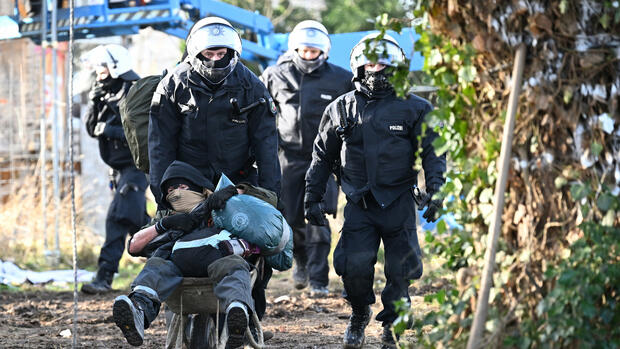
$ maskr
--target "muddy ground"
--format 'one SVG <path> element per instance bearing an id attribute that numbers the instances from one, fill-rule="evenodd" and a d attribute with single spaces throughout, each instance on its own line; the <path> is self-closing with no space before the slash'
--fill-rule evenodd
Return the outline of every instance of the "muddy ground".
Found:
<path id="1" fill-rule="evenodd" d="M 266 343 L 268 348 L 340 348 L 350 309 L 340 296 L 342 285 L 335 275 L 330 282 L 330 296 L 322 299 L 313 299 L 308 297 L 307 291 L 292 291 L 290 272 L 276 274 L 270 283 L 267 295 L 268 306 L 265 318 L 262 323 L 264 328 L 275 333 L 275 337 Z M 72 329 L 73 311 L 73 293 L 42 291 L 14 292 L 0 291 L 0 348 L 71 348 L 72 338 L 60 335 L 63 330 Z M 119 290 L 103 296 L 93 296 L 79 295 L 78 336 L 79 348 L 130 348 L 119 330 L 114 324 L 112 318 L 112 304 L 115 297 L 121 294 L 125 294 L 128 290 Z M 165 317 L 161 314 L 146 332 L 144 348 L 163 348 L 165 343 Z M 422 297 L 429 292 L 436 292 L 442 282 L 419 287 L 410 286 L 413 306 L 416 314 L 421 314 L 429 310 Z M 380 348 L 381 323 L 372 321 L 366 331 L 366 348 Z M 381 280 L 376 287 L 378 303 L 373 306 L 375 316 L 381 309 L 380 298 Z M 405 340 L 413 343 L 413 333 L 406 332 Z M 289 300 L 274 302 L 282 295 L 289 295 Z"/>

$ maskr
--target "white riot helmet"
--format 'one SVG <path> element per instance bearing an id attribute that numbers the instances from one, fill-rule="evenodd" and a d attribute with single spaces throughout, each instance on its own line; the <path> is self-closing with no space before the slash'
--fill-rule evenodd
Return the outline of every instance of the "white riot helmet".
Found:
<path id="1" fill-rule="evenodd" d="M 228 21 L 218 17 L 207 17 L 198 21 L 191 30 L 186 42 L 187 60 L 198 73 L 210 83 L 217 84 L 223 81 L 233 70 L 237 63 L 242 51 L 241 37 Z M 212 48 L 227 48 L 228 52 L 226 57 L 216 61 L 206 59 L 199 54 L 204 50 Z"/>
<path id="2" fill-rule="evenodd" d="M 139 78 L 132 70 L 132 61 L 128 51 L 125 47 L 115 44 L 109 44 L 105 45 L 100 45 L 86 53 L 86 55 L 81 59 L 92 67 L 93 69 L 97 66 L 103 66 L 108 69 L 112 78 L 116 79 L 125 74 L 122 78 L 126 80 L 135 80 Z"/>
<path id="3" fill-rule="evenodd" d="M 314 20 L 305 20 L 296 25 L 290 34 L 288 40 L 288 50 L 296 50 L 303 46 L 318 48 L 324 53 L 325 57 L 329 57 L 329 52 L 331 48 L 331 43 L 327 29 L 320 23 Z"/>
<path id="4" fill-rule="evenodd" d="M 394 38 L 387 34 L 378 42 L 373 40 L 379 35 L 379 31 L 365 36 L 353 47 L 350 57 L 350 65 L 354 78 L 358 78 L 359 68 L 369 63 L 377 63 L 389 66 L 396 67 L 400 64 L 405 63 L 405 55 L 398 43 Z M 378 56 L 378 60 L 371 60 L 364 54 L 367 44 L 370 45 L 370 50 L 375 52 Z"/>

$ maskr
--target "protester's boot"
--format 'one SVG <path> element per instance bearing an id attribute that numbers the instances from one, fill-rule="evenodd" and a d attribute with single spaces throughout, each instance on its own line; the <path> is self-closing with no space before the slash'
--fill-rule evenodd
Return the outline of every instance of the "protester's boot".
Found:
<path id="1" fill-rule="evenodd" d="M 225 321 L 226 327 L 224 330 L 223 338 L 227 337 L 226 346 L 227 349 L 238 348 L 244 346 L 244 338 L 249 320 L 248 312 L 246 306 L 242 303 L 236 301 L 233 302 L 227 307 Z"/>
<path id="2" fill-rule="evenodd" d="M 381 338 L 381 342 L 382 344 L 381 349 L 397 349 L 396 341 L 399 339 L 399 336 L 392 332 L 392 329 L 390 325 L 383 326 L 383 330 Z"/>
<path id="3" fill-rule="evenodd" d="M 86 283 L 82 285 L 81 292 L 88 294 L 93 294 L 106 293 L 112 291 L 111 285 L 114 277 L 114 272 L 104 269 L 99 268 L 97 272 L 95 278 L 90 283 Z"/>
<path id="4" fill-rule="evenodd" d="M 348 349 L 357 349 L 362 348 L 365 338 L 364 331 L 369 322 L 372 315 L 372 311 L 368 305 L 363 306 L 353 306 L 352 314 L 344 335 L 343 348 Z"/>
<path id="5" fill-rule="evenodd" d="M 293 273 L 294 287 L 299 290 L 306 288 L 308 285 L 309 275 L 306 266 L 306 262 L 300 262 L 297 258 L 296 261 Z"/>
<path id="6" fill-rule="evenodd" d="M 116 297 L 113 307 L 113 318 L 115 323 L 121 330 L 128 343 L 133 346 L 139 346 L 143 344 L 144 337 L 145 319 L 143 308 L 144 306 L 137 302 L 132 301 L 129 297 L 124 295 Z"/>

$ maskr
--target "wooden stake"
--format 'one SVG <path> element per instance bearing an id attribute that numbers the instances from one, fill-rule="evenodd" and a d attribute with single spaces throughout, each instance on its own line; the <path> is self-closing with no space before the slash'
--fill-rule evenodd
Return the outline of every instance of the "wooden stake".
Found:
<path id="1" fill-rule="evenodd" d="M 526 48 L 524 44 L 520 44 L 516 51 L 512 77 L 512 84 L 507 113 L 504 127 L 500 157 L 499 162 L 499 176 L 496 182 L 494 197 L 494 214 L 489 229 L 486 253 L 480 289 L 478 295 L 475 317 L 466 349 L 479 349 L 483 336 L 488 308 L 489 293 L 493 279 L 493 273 L 495 262 L 497 243 L 501 226 L 501 220 L 504 204 L 504 197 L 510 161 L 511 149 L 516 114 L 522 80 L 522 75 L 526 52 Z"/>

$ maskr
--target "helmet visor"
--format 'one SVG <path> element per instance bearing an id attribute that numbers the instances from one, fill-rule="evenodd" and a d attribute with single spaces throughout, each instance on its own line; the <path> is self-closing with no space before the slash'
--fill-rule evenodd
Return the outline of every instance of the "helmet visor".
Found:
<path id="1" fill-rule="evenodd" d="M 187 52 L 189 56 L 194 57 L 203 50 L 215 47 L 225 47 L 234 50 L 239 54 L 241 53 L 241 41 L 238 33 L 232 28 L 226 25 L 220 24 L 211 24 L 197 30 L 191 34 L 187 41 Z"/>
<path id="2" fill-rule="evenodd" d="M 317 29 L 313 28 L 303 28 L 305 29 L 296 30 L 292 32 L 289 36 L 289 40 L 288 45 L 290 50 L 295 50 L 303 46 L 311 47 L 319 49 L 327 56 L 331 47 L 331 43 L 328 35 L 321 31 Z"/>
<path id="3" fill-rule="evenodd" d="M 369 63 L 382 64 L 394 67 L 398 66 L 400 64 L 405 63 L 405 58 L 401 48 L 389 41 L 382 40 L 378 42 L 374 41 L 364 42 L 360 43 L 354 47 L 351 53 L 351 68 L 355 71 L 356 69 Z M 363 51 L 368 47 L 369 54 L 368 55 Z"/>

